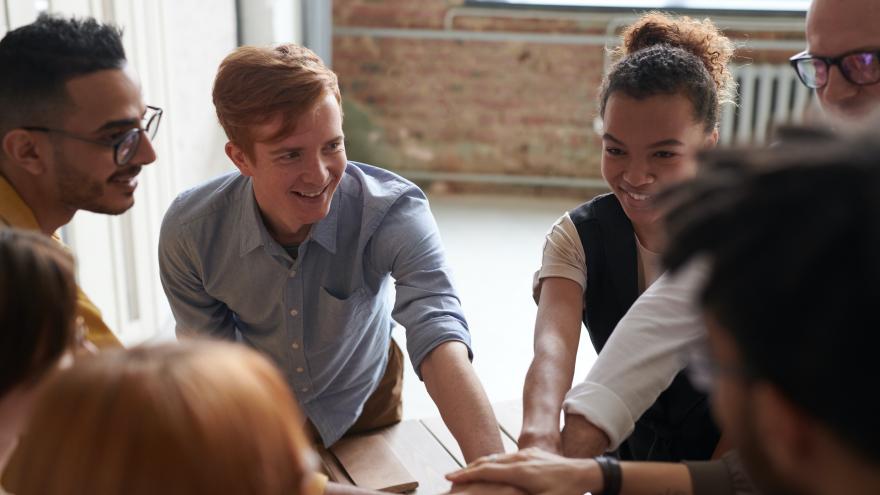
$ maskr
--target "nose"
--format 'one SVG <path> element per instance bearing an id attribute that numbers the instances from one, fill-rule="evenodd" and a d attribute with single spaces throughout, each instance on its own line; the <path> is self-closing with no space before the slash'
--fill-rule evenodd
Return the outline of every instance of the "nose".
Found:
<path id="1" fill-rule="evenodd" d="M 327 164 L 322 156 L 313 156 L 308 162 L 301 177 L 304 182 L 310 185 L 318 186 L 322 186 L 326 184 L 330 175 Z"/>
<path id="2" fill-rule="evenodd" d="M 136 152 L 130 163 L 134 165 L 147 165 L 152 163 L 157 159 L 157 155 L 150 139 L 146 133 L 142 131 L 140 141 Z"/>
<path id="3" fill-rule="evenodd" d="M 835 109 L 844 102 L 858 93 L 859 88 L 847 80 L 837 66 L 833 66 L 829 68 L 828 76 L 828 80 L 825 86 L 816 91 L 824 107 L 830 109 Z"/>
<path id="4" fill-rule="evenodd" d="M 633 158 L 624 171 L 623 178 L 628 184 L 637 187 L 648 185 L 654 182 L 655 177 L 648 162 L 646 160 Z"/>

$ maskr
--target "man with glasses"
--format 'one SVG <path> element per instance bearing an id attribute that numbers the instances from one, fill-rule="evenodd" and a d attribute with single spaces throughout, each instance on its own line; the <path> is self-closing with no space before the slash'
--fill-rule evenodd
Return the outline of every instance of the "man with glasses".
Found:
<path id="1" fill-rule="evenodd" d="M 690 364 L 706 362 L 706 332 L 704 322 L 693 304 L 695 291 L 705 275 L 698 269 L 685 269 L 675 276 L 664 274 L 637 300 L 619 323 L 584 382 L 578 384 L 568 393 L 562 406 L 565 413 L 565 426 L 561 434 L 563 454 L 574 457 L 591 457 L 615 448 L 632 433 L 634 423 L 669 385 L 675 376 Z M 792 64 L 804 84 L 815 89 L 822 109 L 836 122 L 857 122 L 880 107 L 880 68 L 877 63 L 880 43 L 880 3 L 875 0 L 814 0 L 808 14 L 806 28 L 807 51 L 792 57 Z M 692 372 L 690 377 L 698 382 L 705 382 L 706 376 Z"/>
<path id="2" fill-rule="evenodd" d="M 57 239 L 56 230 L 68 223 L 78 210 L 117 215 L 127 211 L 134 203 L 134 193 L 142 166 L 152 163 L 156 158 L 151 142 L 159 126 L 162 110 L 143 104 L 140 86 L 126 60 L 119 29 L 88 19 L 80 20 L 41 15 L 38 21 L 9 32 L 0 42 L 0 143 L 0 225 L 40 231 Z M 80 290 L 78 312 L 87 330 L 87 338 L 99 347 L 118 346 L 119 342 L 103 321 L 95 305 Z"/>
<path id="3" fill-rule="evenodd" d="M 815 90 L 823 109 L 841 119 L 851 119 L 861 117 L 876 109 L 880 103 L 880 20 L 880 2 L 873 0 L 814 0 L 808 15 L 806 28 L 807 50 L 793 57 L 791 61 L 803 83 Z"/>

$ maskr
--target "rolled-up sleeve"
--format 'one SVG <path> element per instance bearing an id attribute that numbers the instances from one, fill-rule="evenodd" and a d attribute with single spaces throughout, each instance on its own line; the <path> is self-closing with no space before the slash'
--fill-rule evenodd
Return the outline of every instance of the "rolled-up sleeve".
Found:
<path id="1" fill-rule="evenodd" d="M 176 321 L 176 331 L 178 338 L 198 334 L 205 334 L 220 338 L 235 339 L 235 328 L 233 314 L 225 304 L 209 295 L 205 290 L 201 273 L 198 254 L 192 245 L 185 228 L 176 223 L 173 205 L 164 218 L 159 238 L 159 254 L 160 279 Z"/>
<path id="2" fill-rule="evenodd" d="M 582 415 L 606 433 L 610 440 L 610 450 L 616 449 L 633 431 L 634 423 L 656 400 L 691 359 L 694 353 L 705 348 L 706 332 L 702 317 L 695 304 L 696 291 L 701 287 L 706 268 L 704 264 L 692 264 L 674 275 L 665 273 L 637 300 L 618 324 L 584 381 L 574 387 L 567 393 L 563 406 L 566 413 Z"/>
<path id="3" fill-rule="evenodd" d="M 422 361 L 436 346 L 449 341 L 460 341 L 467 346 L 469 355 L 472 359 L 471 341 L 467 323 L 462 310 L 459 298 L 454 288 L 441 239 L 427 199 L 419 189 L 413 187 L 397 200 L 384 218 L 373 239 L 374 247 L 373 252 L 382 257 L 389 256 L 390 272 L 395 281 L 396 295 L 392 317 L 406 329 L 407 350 L 417 375 L 421 378 L 420 367 Z"/>

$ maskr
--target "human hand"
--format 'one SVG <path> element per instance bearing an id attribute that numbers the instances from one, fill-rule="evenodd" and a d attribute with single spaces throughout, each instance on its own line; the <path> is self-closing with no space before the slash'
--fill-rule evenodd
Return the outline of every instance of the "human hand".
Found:
<path id="1" fill-rule="evenodd" d="M 567 457 L 578 458 L 590 458 L 605 454 L 611 442 L 606 434 L 583 416 L 578 414 L 566 414 L 564 427 L 561 434 L 562 454 Z"/>
<path id="2" fill-rule="evenodd" d="M 459 495 L 528 495 L 524 491 L 511 485 L 495 483 L 484 483 L 481 482 L 477 483 L 454 484 L 449 493 Z"/>
<path id="3" fill-rule="evenodd" d="M 570 459 L 535 448 L 529 448 L 512 454 L 486 456 L 474 462 L 464 469 L 448 474 L 446 478 L 455 483 L 473 483 L 477 482 L 502 483 L 512 485 L 533 495 L 581 495 L 587 492 L 601 492 L 603 485 L 603 479 L 597 463 L 591 459 Z"/>

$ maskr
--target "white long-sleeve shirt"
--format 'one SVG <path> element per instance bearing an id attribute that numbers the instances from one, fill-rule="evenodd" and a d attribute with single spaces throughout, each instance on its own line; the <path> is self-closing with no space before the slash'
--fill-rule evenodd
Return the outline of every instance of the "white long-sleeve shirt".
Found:
<path id="1" fill-rule="evenodd" d="M 671 383 L 677 374 L 690 363 L 707 358 L 706 331 L 702 317 L 696 305 L 697 290 L 701 287 L 709 266 L 701 261 L 689 264 L 673 275 L 665 273 L 640 296 L 618 324 L 584 381 L 574 387 L 567 393 L 563 406 L 565 413 L 582 415 L 606 433 L 610 440 L 609 450 L 614 450 L 632 433 L 635 421 L 655 402 L 657 398 Z M 698 374 L 690 377 L 704 385 L 706 377 Z"/>

